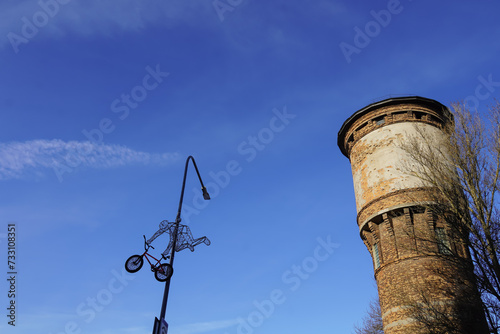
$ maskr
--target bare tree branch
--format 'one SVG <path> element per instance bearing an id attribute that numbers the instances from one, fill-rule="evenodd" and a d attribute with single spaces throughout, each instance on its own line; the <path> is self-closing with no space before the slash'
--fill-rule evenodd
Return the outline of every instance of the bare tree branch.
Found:
<path id="1" fill-rule="evenodd" d="M 402 163 L 404 172 L 421 180 L 421 186 L 430 189 L 433 196 L 431 203 L 423 204 L 438 216 L 444 217 L 451 233 L 464 242 L 465 249 L 470 255 L 474 269 L 474 273 L 491 333 L 499 333 L 500 323 L 500 218 L 498 194 L 500 187 L 500 103 L 496 100 L 494 105 L 489 108 L 489 122 L 485 122 L 478 112 L 470 110 L 464 103 L 452 103 L 454 122 L 444 129 L 446 136 L 445 140 L 436 145 L 436 138 L 428 133 L 428 128 L 415 123 L 416 135 L 399 145 L 409 157 L 408 161 Z M 422 323 L 429 323 L 428 333 L 452 333 L 447 315 L 451 314 L 444 305 L 432 304 L 426 291 L 422 291 L 420 301 L 415 303 L 414 318 Z M 446 273 L 441 273 L 445 279 L 454 279 L 446 276 Z M 433 323 L 428 322 L 430 313 Z"/>

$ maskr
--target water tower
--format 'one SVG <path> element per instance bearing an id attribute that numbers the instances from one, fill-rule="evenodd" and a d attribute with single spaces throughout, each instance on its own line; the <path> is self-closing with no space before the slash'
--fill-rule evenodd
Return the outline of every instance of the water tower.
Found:
<path id="1" fill-rule="evenodd" d="M 360 236 L 372 256 L 382 313 L 385 334 L 404 334 L 429 333 L 423 324 L 437 315 L 430 311 L 422 322 L 416 315 L 418 311 L 434 309 L 445 313 L 447 320 L 452 319 L 457 333 L 488 333 L 484 316 L 473 277 L 470 256 L 463 240 L 452 235 L 449 223 L 432 210 L 432 187 L 425 186 L 420 179 L 409 175 L 402 167 L 416 164 L 401 146 L 408 137 L 421 133 L 428 135 L 436 145 L 445 138 L 443 127 L 454 120 L 447 107 L 434 100 L 416 96 L 391 98 L 371 104 L 359 110 L 346 120 L 338 133 L 338 145 L 342 153 L 349 158 L 351 164 L 357 211 L 357 220 Z"/>

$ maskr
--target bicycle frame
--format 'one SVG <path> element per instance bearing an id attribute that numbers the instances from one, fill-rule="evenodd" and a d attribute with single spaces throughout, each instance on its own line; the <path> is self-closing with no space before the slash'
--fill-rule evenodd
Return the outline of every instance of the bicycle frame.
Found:
<path id="1" fill-rule="evenodd" d="M 156 274 L 164 274 L 166 277 L 171 274 L 172 269 L 167 269 L 172 267 L 167 263 L 161 263 L 163 256 L 158 259 L 150 254 L 148 253 L 149 249 L 154 247 L 147 243 L 145 235 L 143 235 L 144 241 L 144 252 L 140 255 L 134 255 L 129 258 L 126 262 L 125 266 L 128 272 L 135 272 L 139 270 L 142 266 L 144 262 L 143 260 L 145 257 L 150 266 L 151 271 L 155 273 L 155 277 L 160 281 L 163 281 L 163 278 L 158 278 Z M 141 259 L 141 264 L 137 267 L 130 269 L 127 266 L 129 260 L 134 257 L 137 257 Z"/>
<path id="2" fill-rule="evenodd" d="M 147 258 L 146 259 L 150 265 L 152 271 L 157 270 L 162 270 L 161 265 L 161 257 L 160 259 L 156 259 L 155 257 L 148 253 L 148 250 L 146 250 L 142 255 L 143 258 Z M 154 264 L 148 259 L 151 258 L 155 260 L 157 262 Z"/>

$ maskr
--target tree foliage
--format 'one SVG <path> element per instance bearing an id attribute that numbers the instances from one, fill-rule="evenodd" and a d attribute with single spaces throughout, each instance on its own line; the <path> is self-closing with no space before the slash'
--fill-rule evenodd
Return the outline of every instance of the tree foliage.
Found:
<path id="1" fill-rule="evenodd" d="M 407 173 L 419 178 L 424 186 L 434 188 L 435 194 L 431 210 L 440 216 L 445 217 L 451 229 L 451 237 L 455 234 L 464 242 L 472 260 L 476 282 L 491 333 L 498 333 L 500 322 L 500 217 L 499 206 L 500 172 L 500 105 L 497 100 L 494 105 L 488 108 L 488 116 L 482 116 L 461 102 L 452 104 L 453 121 L 444 129 L 445 139 L 437 145 L 435 137 L 429 135 L 425 128 L 416 126 L 416 135 L 403 143 L 401 147 L 410 158 L 404 169 Z"/>
<path id="2" fill-rule="evenodd" d="M 364 316 L 361 326 L 355 326 L 354 333 L 357 334 L 384 334 L 383 329 L 381 310 L 379 301 L 378 299 L 370 302 L 367 314 Z"/>

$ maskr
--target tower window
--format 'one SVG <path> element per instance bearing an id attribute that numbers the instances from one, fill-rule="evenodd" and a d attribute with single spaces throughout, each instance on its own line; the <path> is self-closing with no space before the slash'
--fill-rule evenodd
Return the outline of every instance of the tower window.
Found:
<path id="1" fill-rule="evenodd" d="M 363 124 L 356 129 L 356 132 L 359 132 L 369 124 L 367 123 L 365 123 Z"/>
<path id="2" fill-rule="evenodd" d="M 378 269 L 380 266 L 380 256 L 378 243 L 375 243 L 372 248 L 373 253 L 373 257 L 374 261 L 375 269 Z"/>
<path id="3" fill-rule="evenodd" d="M 386 117 L 383 116 L 379 117 L 375 119 L 374 120 L 374 121 L 376 125 L 380 125 L 385 124 L 385 118 Z"/>
<path id="4" fill-rule="evenodd" d="M 451 255 L 452 253 L 451 254 L 450 242 L 446 234 L 445 229 L 441 227 L 437 227 L 435 230 L 438 249 L 439 253 L 442 254 L 447 255 Z"/>

